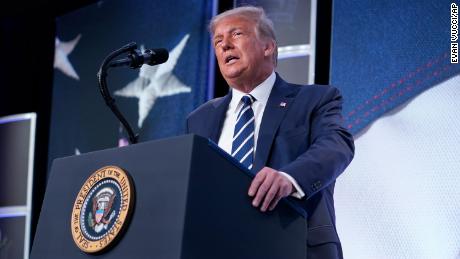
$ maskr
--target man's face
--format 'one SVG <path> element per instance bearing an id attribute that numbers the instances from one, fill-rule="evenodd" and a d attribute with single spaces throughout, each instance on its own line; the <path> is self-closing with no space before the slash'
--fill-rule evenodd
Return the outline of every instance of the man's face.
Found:
<path id="1" fill-rule="evenodd" d="M 272 53 L 269 48 L 270 44 L 260 39 L 257 34 L 254 22 L 239 16 L 231 16 L 222 19 L 215 25 L 213 37 L 213 43 L 220 70 L 224 78 L 228 82 L 237 82 L 246 81 L 250 82 L 258 80 L 266 70 L 267 66 L 270 66 Z"/>

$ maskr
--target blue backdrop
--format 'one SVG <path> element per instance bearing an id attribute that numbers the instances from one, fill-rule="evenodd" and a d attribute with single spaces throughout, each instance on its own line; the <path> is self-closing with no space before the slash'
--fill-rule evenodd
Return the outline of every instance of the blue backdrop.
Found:
<path id="1" fill-rule="evenodd" d="M 345 125 L 355 134 L 386 112 L 396 107 L 430 87 L 460 72 L 460 66 L 450 64 L 450 1 L 445 0 L 439 1 L 357 1 L 343 0 L 334 2 L 333 11 L 333 25 L 330 80 L 332 84 L 340 88 L 345 98 L 344 115 Z"/>
<path id="2" fill-rule="evenodd" d="M 167 63 L 154 67 L 145 66 L 139 70 L 131 70 L 127 68 L 116 68 L 109 71 L 108 83 L 118 105 L 136 132 L 140 132 L 140 141 L 166 137 L 180 134 L 184 131 L 186 115 L 201 103 L 208 99 L 208 89 L 212 87 L 208 81 L 210 53 L 209 36 L 207 30 L 207 24 L 211 17 L 213 8 L 212 1 L 186 0 L 170 2 L 166 1 L 131 0 L 109 0 L 99 2 L 63 16 L 57 20 L 57 30 L 53 95 L 49 159 L 112 147 L 123 144 L 126 135 L 115 117 L 106 105 L 99 93 L 96 75 L 100 65 L 105 56 L 129 42 L 133 41 L 148 48 L 167 48 L 170 52 L 170 58 Z"/>

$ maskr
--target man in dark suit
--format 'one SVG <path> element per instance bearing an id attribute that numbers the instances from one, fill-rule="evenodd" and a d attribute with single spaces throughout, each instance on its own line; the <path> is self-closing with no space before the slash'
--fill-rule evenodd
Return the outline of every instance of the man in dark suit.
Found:
<path id="1" fill-rule="evenodd" d="M 277 45 L 272 22 L 266 16 L 262 8 L 248 6 L 230 10 L 213 18 L 210 26 L 215 52 L 220 70 L 231 90 L 225 97 L 214 99 L 201 106 L 191 113 L 187 120 L 187 131 L 214 140 L 219 146 L 237 159 L 246 167 L 256 174 L 247 193 L 253 197 L 252 205 L 262 211 L 273 210 L 282 197 L 295 196 L 308 213 L 308 258 L 342 258 L 342 251 L 335 225 L 335 217 L 333 196 L 335 180 L 344 170 L 351 161 L 354 153 L 353 137 L 341 125 L 341 112 L 342 98 L 336 87 L 315 85 L 303 86 L 287 83 L 274 71 L 277 60 Z"/>

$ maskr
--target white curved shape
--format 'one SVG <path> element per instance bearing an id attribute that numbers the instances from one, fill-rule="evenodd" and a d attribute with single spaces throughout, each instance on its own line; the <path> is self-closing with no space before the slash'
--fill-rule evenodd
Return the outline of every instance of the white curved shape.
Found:
<path id="1" fill-rule="evenodd" d="M 382 117 L 376 121 L 355 141 L 356 149 L 355 158 L 345 173 L 337 179 L 335 198 L 338 231 L 342 241 L 345 258 L 455 258 L 459 256 L 460 244 L 460 118 L 458 111 L 460 104 L 460 76 L 456 76 L 425 91 L 398 110 Z"/>

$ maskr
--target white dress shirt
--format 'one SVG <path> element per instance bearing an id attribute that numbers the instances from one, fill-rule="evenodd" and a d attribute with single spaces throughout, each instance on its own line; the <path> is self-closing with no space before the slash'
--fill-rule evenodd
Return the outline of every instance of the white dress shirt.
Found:
<path id="1" fill-rule="evenodd" d="M 232 98 L 229 104 L 224 121 L 222 131 L 217 145 L 229 154 L 231 154 L 234 129 L 236 123 L 236 119 L 239 111 L 243 105 L 241 98 L 247 94 L 233 88 L 231 88 L 232 94 Z M 262 119 L 267 102 L 272 89 L 276 80 L 276 75 L 273 71 L 272 74 L 263 82 L 252 90 L 249 94 L 253 96 L 256 100 L 251 106 L 254 113 L 255 132 L 254 133 L 254 155 L 257 150 L 257 145 L 258 135 Z M 278 171 L 290 180 L 296 190 L 292 195 L 292 196 L 300 199 L 306 195 L 293 177 L 286 173 Z"/>

